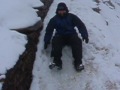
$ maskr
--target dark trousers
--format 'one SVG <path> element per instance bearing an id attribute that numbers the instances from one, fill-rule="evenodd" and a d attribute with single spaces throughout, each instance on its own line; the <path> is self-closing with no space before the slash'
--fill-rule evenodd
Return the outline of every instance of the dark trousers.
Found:
<path id="1" fill-rule="evenodd" d="M 69 45 L 70 46 L 72 50 L 72 54 L 74 59 L 74 64 L 77 65 L 82 64 L 82 42 L 80 38 L 79 39 L 78 35 L 70 35 L 66 36 L 54 36 L 52 40 L 52 47 L 51 56 L 55 58 L 54 59 L 53 62 L 57 64 L 55 65 L 59 65 L 57 66 L 62 65 L 61 56 L 62 58 L 62 50 L 65 45 Z"/>

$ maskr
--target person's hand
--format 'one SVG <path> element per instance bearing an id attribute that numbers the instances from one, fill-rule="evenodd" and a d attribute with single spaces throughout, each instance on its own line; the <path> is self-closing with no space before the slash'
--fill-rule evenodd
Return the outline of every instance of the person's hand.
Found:
<path id="1" fill-rule="evenodd" d="M 88 37 L 83 37 L 83 39 L 82 37 L 83 41 L 85 41 L 87 44 L 89 41 Z"/>
<path id="2" fill-rule="evenodd" d="M 44 45 L 44 49 L 48 49 L 47 48 L 50 43 L 51 42 L 45 42 Z"/>

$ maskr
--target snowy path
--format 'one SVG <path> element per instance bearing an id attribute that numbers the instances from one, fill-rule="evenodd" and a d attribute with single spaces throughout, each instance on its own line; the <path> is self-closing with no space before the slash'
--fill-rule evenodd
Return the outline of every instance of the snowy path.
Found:
<path id="1" fill-rule="evenodd" d="M 85 70 L 79 73 L 76 72 L 73 67 L 72 63 L 73 59 L 72 57 L 71 50 L 69 47 L 65 47 L 63 51 L 63 58 L 62 56 L 63 64 L 63 70 L 59 71 L 51 70 L 48 67 L 50 60 L 50 55 L 51 45 L 45 52 L 43 49 L 43 43 L 44 31 L 41 33 L 40 42 L 38 46 L 38 50 L 35 63 L 34 65 L 33 76 L 33 82 L 30 90 L 120 90 L 120 76 L 119 78 L 120 72 L 120 59 L 119 61 L 120 55 L 120 43 L 115 41 L 118 39 L 120 31 L 118 29 L 120 28 L 116 27 L 112 28 L 113 25 L 119 25 L 120 21 L 119 18 L 116 22 L 112 22 L 116 17 L 117 16 L 119 11 L 116 9 L 112 15 L 106 13 L 110 13 L 114 11 L 109 8 L 106 7 L 108 6 L 102 3 L 98 7 L 102 9 L 102 14 L 95 13 L 92 9 L 93 7 L 97 7 L 96 3 L 90 0 L 91 1 L 70 0 L 66 0 L 66 2 L 70 10 L 70 12 L 72 12 L 78 15 L 83 21 L 86 25 L 89 33 L 90 39 L 90 40 L 89 44 L 87 44 L 83 43 L 83 62 L 85 66 Z M 57 3 L 62 0 L 55 0 L 45 20 L 45 26 L 46 26 L 49 20 L 55 13 L 54 13 L 56 9 L 56 3 Z M 109 25 L 106 24 L 106 21 L 109 21 Z M 95 19 L 91 19 L 91 17 L 95 17 Z M 115 30 L 117 32 L 114 32 L 114 28 Z M 108 18 L 107 14 L 108 15 L 110 16 Z M 115 3 L 116 7 L 118 7 Z"/>

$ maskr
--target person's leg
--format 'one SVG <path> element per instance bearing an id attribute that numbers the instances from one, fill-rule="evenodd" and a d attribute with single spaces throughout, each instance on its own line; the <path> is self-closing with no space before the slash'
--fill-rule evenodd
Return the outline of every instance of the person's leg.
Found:
<path id="1" fill-rule="evenodd" d="M 55 36 L 52 41 L 52 47 L 51 56 L 54 57 L 53 64 L 54 62 L 56 66 L 62 67 L 62 62 L 61 58 L 62 54 L 62 50 L 64 43 L 63 42 L 63 38 L 60 36 L 55 37 L 57 36 Z"/>
<path id="2" fill-rule="evenodd" d="M 82 64 L 82 41 L 81 40 L 77 35 L 73 35 L 72 37 L 71 35 L 69 42 L 72 49 L 72 53 L 75 60 L 74 61 L 75 68 Z"/>

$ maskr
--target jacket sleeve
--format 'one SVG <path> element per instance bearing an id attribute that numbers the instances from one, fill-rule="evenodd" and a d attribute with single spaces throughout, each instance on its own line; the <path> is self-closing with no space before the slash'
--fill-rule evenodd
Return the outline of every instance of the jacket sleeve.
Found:
<path id="1" fill-rule="evenodd" d="M 82 37 L 84 38 L 88 38 L 88 33 L 86 27 L 82 21 L 75 15 L 73 15 L 73 21 L 75 25 L 78 29 L 81 34 Z"/>
<path id="2" fill-rule="evenodd" d="M 54 24 L 53 17 L 49 22 L 46 28 L 46 32 L 44 37 L 44 41 L 45 43 L 49 43 L 52 37 L 54 29 Z"/>

